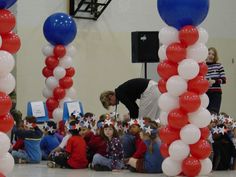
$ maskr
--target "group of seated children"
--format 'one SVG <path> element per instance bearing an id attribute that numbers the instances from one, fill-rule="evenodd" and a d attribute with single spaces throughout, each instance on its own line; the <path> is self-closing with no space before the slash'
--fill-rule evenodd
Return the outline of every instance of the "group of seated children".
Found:
<path id="1" fill-rule="evenodd" d="M 158 123 L 148 118 L 138 119 L 132 119 L 128 121 L 121 122 L 107 114 L 100 116 L 99 120 L 91 113 L 87 113 L 82 117 L 77 117 L 73 114 L 64 125 L 65 129 L 64 136 L 62 139 L 57 132 L 56 124 L 52 121 L 48 121 L 43 127 L 44 135 L 37 125 L 35 117 L 26 117 L 24 124 L 15 128 L 14 133 L 16 134 L 17 140 L 12 149 L 12 154 L 16 162 L 21 163 L 38 163 L 42 160 L 48 160 L 47 165 L 52 168 L 57 167 L 75 169 L 82 169 L 88 167 L 97 171 L 114 171 L 128 168 L 130 171 L 146 173 L 162 173 L 161 166 L 163 159 L 160 153 L 160 141 L 158 137 Z"/>
<path id="2" fill-rule="evenodd" d="M 213 150 L 212 154 L 213 170 L 227 170 L 229 169 L 236 170 L 236 121 L 231 118 L 230 116 L 225 113 L 220 113 L 218 116 L 216 113 L 212 113 L 212 118 L 211 122 L 209 126 L 211 133 L 209 139 L 212 145 L 212 150 Z"/>

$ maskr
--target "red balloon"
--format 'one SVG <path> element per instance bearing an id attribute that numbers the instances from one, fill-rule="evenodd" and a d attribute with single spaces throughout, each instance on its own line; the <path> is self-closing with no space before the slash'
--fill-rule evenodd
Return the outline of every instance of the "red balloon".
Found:
<path id="1" fill-rule="evenodd" d="M 163 158 L 169 157 L 169 153 L 168 148 L 169 150 L 169 145 L 165 143 L 162 143 L 160 147 L 160 151 Z"/>
<path id="2" fill-rule="evenodd" d="M 7 115 L 0 116 L 0 131 L 6 133 L 8 132 L 13 128 L 14 124 L 14 120 L 11 114 L 9 113 L 5 114 Z"/>
<path id="3" fill-rule="evenodd" d="M 210 131 L 208 127 L 203 127 L 205 128 L 200 128 L 201 134 L 201 139 L 207 139 L 209 137 L 210 133 Z"/>
<path id="4" fill-rule="evenodd" d="M 59 62 L 59 60 L 57 58 L 53 56 L 50 56 L 46 58 L 45 63 L 48 68 L 48 69 L 52 70 L 56 67 L 58 66 Z"/>
<path id="5" fill-rule="evenodd" d="M 188 81 L 188 91 L 193 92 L 194 92 L 200 95 L 205 93 L 205 91 L 206 93 L 209 87 L 209 82 L 203 77 L 205 76 L 198 76 L 193 79 Z"/>
<path id="6" fill-rule="evenodd" d="M 163 93 L 167 92 L 166 85 L 166 80 L 162 79 L 161 78 L 158 82 L 158 88 L 161 93 Z"/>
<path id="7" fill-rule="evenodd" d="M 64 98 L 66 94 L 65 89 L 64 89 L 60 87 L 56 87 L 53 91 L 53 95 L 55 99 L 59 100 Z"/>
<path id="8" fill-rule="evenodd" d="M 2 45 L 0 49 L 1 50 L 5 50 L 12 54 L 14 54 L 20 49 L 21 43 L 19 36 L 13 32 L 8 32 L 10 33 L 6 33 L 1 35 L 2 39 Z"/>
<path id="9" fill-rule="evenodd" d="M 177 43 L 173 43 L 168 46 L 166 50 L 166 54 L 168 59 L 173 62 L 177 63 L 181 61 L 186 58 L 187 51 L 184 45 L 180 43 L 176 42 Z"/>
<path id="10" fill-rule="evenodd" d="M 7 115 L 5 114 L 9 113 L 10 110 L 12 106 L 12 102 L 10 98 L 6 93 L 2 92 L 0 92 L 0 116 Z"/>
<path id="11" fill-rule="evenodd" d="M 199 160 L 194 157 L 189 157 L 185 159 L 184 159 L 182 163 L 182 170 L 185 175 L 189 177 L 194 177 L 198 175 L 201 169 L 201 164 Z"/>
<path id="12" fill-rule="evenodd" d="M 68 88 L 72 87 L 73 83 L 73 81 L 71 77 L 65 77 L 59 80 L 59 84 L 62 88 L 66 89 L 70 89 Z"/>
<path id="13" fill-rule="evenodd" d="M 211 146 L 208 142 L 207 140 L 201 139 L 196 143 L 191 145 L 190 146 L 190 152 L 192 155 L 193 156 L 199 159 L 204 159 L 210 156 L 211 152 Z"/>
<path id="14" fill-rule="evenodd" d="M 6 9 L 1 9 L 0 12 L 0 34 L 7 33 L 13 30 L 14 26 L 15 28 L 16 20 L 14 14 L 10 11 Z"/>
<path id="15" fill-rule="evenodd" d="M 66 71 L 66 76 L 71 77 L 73 77 L 75 73 L 75 71 L 74 67 L 69 67 L 71 68 L 67 68 Z"/>
<path id="16" fill-rule="evenodd" d="M 197 28 L 191 25 L 187 25 L 180 29 L 179 34 L 179 39 L 183 45 L 184 44 L 186 46 L 192 45 L 198 40 L 199 36 L 199 34 Z"/>
<path id="17" fill-rule="evenodd" d="M 163 80 L 168 80 L 171 76 L 176 75 L 178 75 L 177 67 L 179 66 L 177 64 L 172 62 L 169 60 L 165 60 L 161 62 L 160 62 L 157 67 L 157 72 L 161 78 L 165 79 Z"/>
<path id="18" fill-rule="evenodd" d="M 178 108 L 176 109 L 175 109 L 169 112 L 168 116 L 168 120 L 169 126 L 175 129 L 181 129 L 181 128 L 189 123 L 188 121 L 188 117 L 186 113 L 182 110 Z"/>
<path id="19" fill-rule="evenodd" d="M 53 117 L 53 112 L 52 111 L 48 111 L 48 115 L 49 119 L 52 119 Z"/>
<path id="20" fill-rule="evenodd" d="M 201 101 L 199 95 L 193 92 L 190 92 L 188 91 L 186 92 L 181 95 L 180 94 L 179 101 L 180 107 L 185 111 L 189 113 L 189 112 L 193 112 L 198 111 L 196 110 L 200 107 Z"/>
<path id="21" fill-rule="evenodd" d="M 42 71 L 42 74 L 45 76 L 43 77 L 49 78 L 47 77 L 53 76 L 53 71 L 48 68 L 49 67 L 44 67 Z"/>
<path id="22" fill-rule="evenodd" d="M 59 103 L 55 98 L 51 97 L 52 98 L 49 98 L 46 100 L 46 104 L 48 111 L 52 111 L 56 108 L 58 107 Z"/>
<path id="23" fill-rule="evenodd" d="M 208 67 L 206 63 L 202 62 L 204 63 L 199 63 L 199 75 L 205 76 L 206 75 L 208 71 Z"/>
<path id="24" fill-rule="evenodd" d="M 0 172 L 0 177 L 7 177 L 1 173 Z"/>
<path id="25" fill-rule="evenodd" d="M 159 134 L 160 138 L 162 141 L 163 142 L 167 144 L 171 144 L 174 141 L 180 139 L 179 130 L 176 130 L 168 126 L 164 127 L 163 126 L 160 130 Z"/>
<path id="26" fill-rule="evenodd" d="M 62 45 L 57 45 L 55 46 L 53 51 L 55 56 L 61 58 L 66 54 L 66 48 Z"/>

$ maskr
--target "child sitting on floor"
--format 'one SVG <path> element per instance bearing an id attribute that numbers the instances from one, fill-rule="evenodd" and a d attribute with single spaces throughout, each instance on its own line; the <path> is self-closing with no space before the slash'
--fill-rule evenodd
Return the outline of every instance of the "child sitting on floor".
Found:
<path id="1" fill-rule="evenodd" d="M 136 151 L 140 153 L 135 153 L 135 155 L 127 160 L 127 164 L 135 168 L 136 172 L 147 173 L 160 173 L 162 172 L 161 167 L 163 159 L 160 152 L 160 147 L 161 143 L 160 142 L 157 138 L 157 128 L 155 124 L 153 123 L 148 124 L 150 125 L 145 125 L 143 129 L 140 133 L 140 134 L 142 140 L 139 145 Z"/>
<path id="2" fill-rule="evenodd" d="M 114 120 L 108 119 L 107 118 L 104 122 L 103 129 L 102 127 L 101 134 L 107 142 L 107 155 L 104 156 L 98 153 L 94 155 L 92 163 L 92 168 L 97 171 L 104 171 L 119 170 L 123 168 L 124 168 L 123 160 L 124 156 L 123 147 L 120 141 L 117 130 L 115 128 L 115 124 Z"/>
<path id="3" fill-rule="evenodd" d="M 56 128 L 56 123 L 52 121 L 47 121 L 49 122 L 45 123 L 44 128 L 43 126 L 45 136 L 43 137 L 41 141 L 40 146 L 42 153 L 42 160 L 48 160 L 48 157 L 52 150 L 57 147 L 60 143 L 57 137 L 56 138 L 55 133 L 57 126 Z"/>
<path id="4" fill-rule="evenodd" d="M 22 129 L 18 128 L 16 131 L 17 136 L 21 139 L 24 139 L 24 150 L 12 151 L 12 155 L 14 158 L 16 163 L 23 160 L 24 161 L 27 163 L 40 163 L 42 156 L 40 148 L 40 141 L 43 134 L 36 124 L 36 117 L 31 116 L 27 116 L 25 120 L 24 129 Z"/>

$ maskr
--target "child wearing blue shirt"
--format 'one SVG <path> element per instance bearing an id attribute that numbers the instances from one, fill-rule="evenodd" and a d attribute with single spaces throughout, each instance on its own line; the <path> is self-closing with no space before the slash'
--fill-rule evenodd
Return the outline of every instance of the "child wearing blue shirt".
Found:
<path id="1" fill-rule="evenodd" d="M 24 123 L 24 128 L 17 128 L 16 130 L 16 134 L 17 134 L 19 138 L 24 140 L 24 150 L 14 151 L 12 151 L 12 155 L 14 158 L 16 163 L 22 160 L 28 163 L 40 163 L 41 158 L 42 156 L 40 148 L 40 141 L 43 134 L 43 133 L 36 124 L 36 117 L 32 116 L 27 116 Z"/>
<path id="2" fill-rule="evenodd" d="M 57 147 L 60 143 L 58 139 L 55 134 L 57 128 L 56 123 L 52 121 L 47 121 L 49 122 L 45 123 L 44 128 L 43 126 L 45 136 L 43 138 L 41 141 L 40 146 L 42 153 L 42 160 L 48 160 L 48 157 L 52 150 Z"/>

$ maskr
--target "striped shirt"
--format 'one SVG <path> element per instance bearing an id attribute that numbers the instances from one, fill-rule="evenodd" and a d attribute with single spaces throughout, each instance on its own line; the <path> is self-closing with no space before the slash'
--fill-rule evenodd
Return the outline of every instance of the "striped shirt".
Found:
<path id="1" fill-rule="evenodd" d="M 207 80 L 211 79 L 216 81 L 215 82 L 215 83 L 210 86 L 208 92 L 210 91 L 211 92 L 222 92 L 221 88 L 221 84 L 225 84 L 226 82 L 226 80 L 224 68 L 222 64 L 220 63 L 206 63 L 208 66 L 208 72 L 205 77 L 206 77 Z"/>

